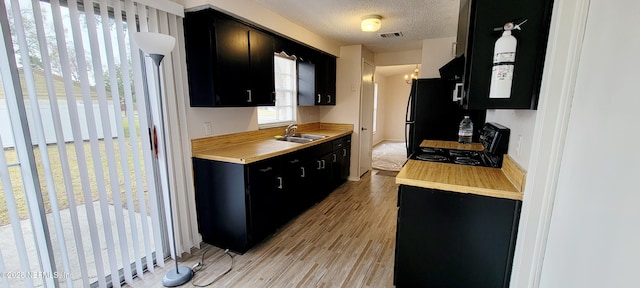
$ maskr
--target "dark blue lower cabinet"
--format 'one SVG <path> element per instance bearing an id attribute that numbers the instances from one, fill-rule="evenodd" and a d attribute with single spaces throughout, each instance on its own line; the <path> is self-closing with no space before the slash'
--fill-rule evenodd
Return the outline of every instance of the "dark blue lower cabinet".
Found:
<path id="1" fill-rule="evenodd" d="M 398 196 L 398 211 L 394 279 L 394 284 L 399 287 L 508 287 L 509 284 L 521 205 L 521 201 L 401 185 Z"/>
<path id="2" fill-rule="evenodd" d="M 325 142 L 302 150 L 248 164 L 241 164 L 195 158 L 193 159 L 196 206 L 199 230 L 204 242 L 225 249 L 229 249 L 237 253 L 243 253 L 262 241 L 292 219 L 316 203 L 321 201 L 346 179 L 350 163 L 349 159 L 334 163 L 333 158 L 334 153 L 333 142 Z M 332 169 L 347 171 L 346 175 L 334 179 Z M 334 141 L 350 143 L 350 135 Z M 347 158 L 347 152 L 340 147 L 340 154 Z"/>
<path id="3" fill-rule="evenodd" d="M 272 233 L 284 223 L 283 206 L 286 202 L 283 200 L 284 194 L 282 190 L 284 184 L 280 182 L 280 159 L 272 159 L 246 165 L 194 158 L 194 179 L 198 228 L 204 242 L 239 253 L 243 253 Z"/>

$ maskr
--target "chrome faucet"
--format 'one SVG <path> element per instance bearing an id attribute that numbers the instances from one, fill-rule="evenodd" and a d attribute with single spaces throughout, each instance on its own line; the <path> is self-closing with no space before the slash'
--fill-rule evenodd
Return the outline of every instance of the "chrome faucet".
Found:
<path id="1" fill-rule="evenodd" d="M 298 127 L 296 123 L 291 123 L 293 124 L 289 124 L 285 130 L 285 137 L 289 137 L 295 134 L 296 131 Z"/>

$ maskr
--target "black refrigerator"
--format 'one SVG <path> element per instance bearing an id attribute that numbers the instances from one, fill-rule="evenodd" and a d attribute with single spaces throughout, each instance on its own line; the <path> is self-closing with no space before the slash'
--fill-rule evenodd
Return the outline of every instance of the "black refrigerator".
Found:
<path id="1" fill-rule="evenodd" d="M 473 141 L 478 143 L 479 131 L 485 121 L 486 115 L 486 110 L 466 110 L 461 107 L 459 102 L 453 102 L 453 93 L 455 86 L 455 81 L 438 78 L 413 80 L 406 111 L 405 126 L 405 138 L 408 157 L 418 149 L 422 141 L 426 139 L 433 140 L 440 140 L 457 141 L 458 137 L 458 128 L 461 121 L 465 115 L 469 115 L 474 125 L 474 130 Z"/>

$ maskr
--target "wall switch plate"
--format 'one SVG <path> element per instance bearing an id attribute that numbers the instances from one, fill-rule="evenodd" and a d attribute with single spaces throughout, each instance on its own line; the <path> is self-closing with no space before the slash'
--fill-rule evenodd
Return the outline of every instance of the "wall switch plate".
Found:
<path id="1" fill-rule="evenodd" d="M 204 125 L 204 130 L 205 136 L 209 136 L 212 135 L 212 126 L 211 122 L 205 122 Z"/>

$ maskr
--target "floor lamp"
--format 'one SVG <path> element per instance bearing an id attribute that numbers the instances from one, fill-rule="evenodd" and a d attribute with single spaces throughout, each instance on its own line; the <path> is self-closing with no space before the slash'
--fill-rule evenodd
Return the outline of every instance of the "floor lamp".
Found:
<path id="1" fill-rule="evenodd" d="M 133 36 L 134 40 L 141 50 L 151 58 L 155 64 L 158 77 L 160 77 L 160 65 L 165 55 L 167 55 L 173 50 L 176 41 L 174 37 L 164 34 L 149 32 L 136 32 Z M 179 266 L 177 254 L 176 241 L 170 193 L 170 185 L 167 185 L 168 189 L 169 215 L 172 231 L 173 249 L 176 254 L 175 265 L 175 270 L 171 269 L 164 275 L 162 283 L 164 287 L 174 287 L 179 286 L 191 280 L 194 274 L 190 267 L 183 266 Z M 163 140 L 163 153 L 168 160 L 167 145 L 167 139 L 164 127 L 164 116 L 161 84 L 158 80 L 158 96 L 160 119 L 160 128 L 164 135 Z M 158 167 L 157 154 L 158 154 L 156 132 L 154 127 L 153 135 L 149 135 L 153 137 L 155 157 L 153 161 L 155 166 Z M 146 101 L 148 114 L 149 123 L 153 123 L 149 107 L 149 101 Z M 165 166 L 167 178 L 169 174 L 168 161 Z"/>

